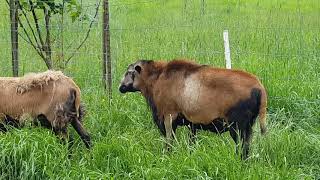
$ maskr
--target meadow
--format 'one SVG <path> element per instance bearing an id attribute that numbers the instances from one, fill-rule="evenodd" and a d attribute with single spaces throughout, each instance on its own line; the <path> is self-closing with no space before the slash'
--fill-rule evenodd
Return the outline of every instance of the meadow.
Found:
<path id="1" fill-rule="evenodd" d="M 83 99 L 88 111 L 84 123 L 92 138 L 94 146 L 91 150 L 87 150 L 75 132 L 69 128 L 76 139 L 70 159 L 67 146 L 60 143 L 51 131 L 40 128 L 34 128 L 29 125 L 22 129 L 13 129 L 7 133 L 0 133 L 0 179 L 223 179 L 320 179 L 320 173 L 320 0 L 287 1 L 281 0 L 202 0 L 158 0 L 152 1 L 110 0 L 110 14 L 111 48 L 113 68 L 113 96 L 110 100 L 102 87 L 101 57 L 102 51 L 101 12 L 86 43 L 64 71 L 74 79 L 81 88 Z M 118 84 L 128 65 L 137 59 L 161 59 L 168 60 L 180 57 L 194 59 L 200 63 L 220 67 L 225 66 L 222 32 L 225 28 L 229 30 L 232 64 L 232 68 L 245 70 L 257 75 L 268 91 L 268 134 L 262 137 L 256 125 L 250 155 L 248 161 L 243 161 L 234 152 L 234 143 L 228 133 L 220 135 L 202 131 L 197 135 L 197 143 L 191 147 L 188 142 L 188 128 L 178 128 L 177 139 L 170 153 L 163 151 L 164 141 L 152 120 L 151 114 L 142 96 L 138 93 L 122 95 L 118 92 Z M 10 28 L 8 8 L 4 1 L 0 3 L 0 76 L 11 76 Z M 45 65 L 32 48 L 20 38 L 20 75 L 33 71 L 37 72 L 45 70 Z M 88 24 L 83 22 L 73 22 L 66 20 L 64 35 L 67 43 L 78 43 L 78 37 L 82 37 Z M 59 51 L 53 51 L 53 57 L 57 59 Z M 93 1 L 85 0 L 85 4 L 94 5 Z M 59 49 L 58 42 L 53 47 Z M 60 29 L 52 27 L 54 32 Z"/>

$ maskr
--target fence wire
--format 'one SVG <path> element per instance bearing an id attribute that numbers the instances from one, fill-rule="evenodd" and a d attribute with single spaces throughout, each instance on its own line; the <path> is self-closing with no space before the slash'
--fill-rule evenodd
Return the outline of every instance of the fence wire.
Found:
<path id="1" fill-rule="evenodd" d="M 199 1 L 188 0 L 180 1 L 152 0 L 130 1 L 114 1 L 109 2 L 110 12 L 111 56 L 113 60 L 113 80 L 115 89 L 126 66 L 136 59 L 172 59 L 178 57 L 195 59 L 201 63 L 224 67 L 224 54 L 222 33 L 225 29 L 229 30 L 232 62 L 234 68 L 243 69 L 256 74 L 264 82 L 273 103 L 290 103 L 292 94 L 297 94 L 301 99 L 294 99 L 298 102 L 307 100 L 312 104 L 319 103 L 320 82 L 320 11 L 311 11 L 309 7 L 316 6 L 320 7 L 320 2 L 314 1 L 308 2 L 308 7 L 304 7 L 301 3 L 293 3 L 295 7 L 290 9 L 285 2 L 254 4 L 238 1 L 233 2 L 203 0 Z M 57 68 L 64 68 L 66 73 L 80 82 L 82 86 L 101 86 L 102 72 L 102 7 L 99 8 L 98 16 L 94 18 L 94 11 L 97 6 L 98 1 L 81 0 L 79 2 L 84 13 L 88 14 L 89 20 L 73 21 L 67 13 L 64 17 L 56 16 L 48 27 L 52 33 L 52 58 Z M 6 2 L 0 2 L 0 9 L 0 49 L 1 59 L 0 76 L 12 75 L 11 68 L 10 12 Z M 46 69 L 43 62 L 39 56 L 26 40 L 21 28 L 19 28 L 19 43 L 20 75 L 33 71 L 42 71 Z M 78 51 L 76 47 L 84 37 L 89 28 L 91 32 L 88 39 Z M 66 67 L 62 67 L 63 61 L 74 53 L 74 56 Z M 39 24 L 40 29 L 45 29 L 45 24 Z M 92 19 L 93 25 L 89 26 Z"/>

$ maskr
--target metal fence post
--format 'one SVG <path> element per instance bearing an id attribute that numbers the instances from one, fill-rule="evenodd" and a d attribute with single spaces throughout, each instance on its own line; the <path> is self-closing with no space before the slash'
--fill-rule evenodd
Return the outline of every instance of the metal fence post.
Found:
<path id="1" fill-rule="evenodd" d="M 228 30 L 224 30 L 223 35 L 224 41 L 225 53 L 226 67 L 227 69 L 231 69 L 231 57 L 230 52 L 229 39 Z"/>
<path id="2" fill-rule="evenodd" d="M 10 14 L 11 32 L 11 42 L 12 50 L 11 48 L 12 54 L 12 64 L 13 76 L 18 76 L 19 70 L 18 50 L 18 0 L 10 0 Z"/>

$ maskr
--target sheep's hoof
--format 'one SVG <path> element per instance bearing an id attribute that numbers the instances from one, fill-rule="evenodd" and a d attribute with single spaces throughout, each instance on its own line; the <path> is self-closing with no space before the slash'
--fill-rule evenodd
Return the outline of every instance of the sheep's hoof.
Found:
<path id="1" fill-rule="evenodd" d="M 84 138 L 84 142 L 87 149 L 91 149 L 93 146 L 93 145 L 91 141 L 90 136 L 88 136 Z"/>

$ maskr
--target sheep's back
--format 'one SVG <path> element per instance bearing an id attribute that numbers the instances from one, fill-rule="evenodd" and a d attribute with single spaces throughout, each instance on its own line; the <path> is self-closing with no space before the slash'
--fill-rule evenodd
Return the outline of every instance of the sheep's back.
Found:
<path id="1" fill-rule="evenodd" d="M 72 79 L 68 77 L 63 75 L 61 71 L 47 71 L 43 73 L 33 74 L 29 74 L 23 77 L 19 78 L 0 78 L 0 87 L 1 85 L 0 94 L 1 99 L 0 106 L 0 114 L 6 114 L 13 117 L 19 118 L 25 114 L 29 114 L 30 116 L 34 117 L 40 114 L 47 114 L 54 111 L 58 108 L 63 106 L 70 94 L 70 89 L 75 89 L 80 96 L 80 91 L 78 86 L 74 83 Z"/>

